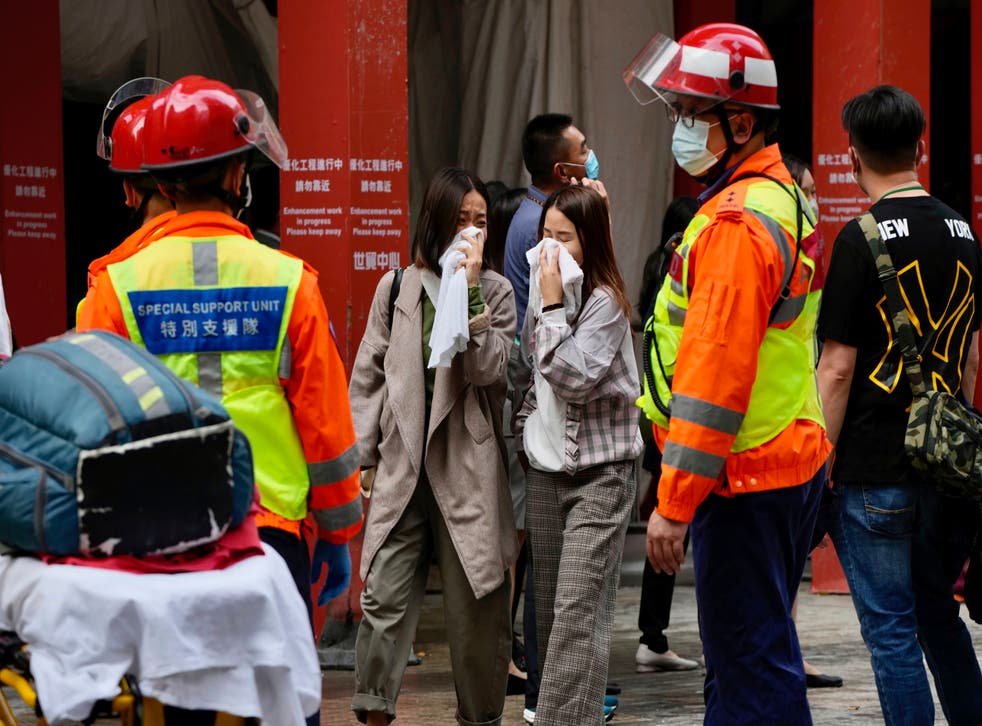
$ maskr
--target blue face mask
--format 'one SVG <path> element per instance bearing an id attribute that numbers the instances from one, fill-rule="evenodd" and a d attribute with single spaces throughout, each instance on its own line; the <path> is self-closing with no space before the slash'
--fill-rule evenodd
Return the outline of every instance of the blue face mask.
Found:
<path id="1" fill-rule="evenodd" d="M 588 157 L 584 166 L 587 178 L 594 180 L 599 179 L 599 171 L 600 169 L 599 162 L 592 148 L 589 153 Z"/>

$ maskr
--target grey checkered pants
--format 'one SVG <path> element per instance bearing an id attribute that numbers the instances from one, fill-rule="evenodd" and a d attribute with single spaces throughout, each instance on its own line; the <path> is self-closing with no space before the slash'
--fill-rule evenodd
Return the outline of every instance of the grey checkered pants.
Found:
<path id="1" fill-rule="evenodd" d="M 544 655 L 540 665 L 541 681 L 535 726 L 599 726 L 604 723 L 602 708 L 604 699 L 617 586 L 628 519 L 634 503 L 636 483 L 634 460 L 590 467 L 574 475 L 528 470 L 528 523 L 535 573 L 535 593 L 539 652 Z"/>

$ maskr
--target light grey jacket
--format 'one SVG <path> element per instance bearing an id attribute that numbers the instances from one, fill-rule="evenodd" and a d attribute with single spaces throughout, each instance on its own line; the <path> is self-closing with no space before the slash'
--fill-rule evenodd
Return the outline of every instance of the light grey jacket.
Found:
<path id="1" fill-rule="evenodd" d="M 389 300 L 394 272 L 386 273 L 378 284 L 350 380 L 349 396 L 363 467 L 377 467 L 365 529 L 360 575 L 365 578 L 372 560 L 402 514 L 414 490 L 423 466 L 475 597 L 480 598 L 499 587 L 517 554 L 504 444 L 501 431 L 502 406 L 506 391 L 505 373 L 516 324 L 514 295 L 509 281 L 492 271 L 482 271 L 480 282 L 486 310 L 470 320 L 470 340 L 466 350 L 455 356 L 450 367 L 437 369 L 427 431 L 423 351 L 422 347 L 423 291 L 419 268 L 409 267 L 404 274 L 389 331 Z"/>

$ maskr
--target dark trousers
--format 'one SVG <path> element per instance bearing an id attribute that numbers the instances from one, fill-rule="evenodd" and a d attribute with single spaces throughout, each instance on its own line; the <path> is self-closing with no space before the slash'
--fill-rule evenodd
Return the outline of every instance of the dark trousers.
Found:
<path id="1" fill-rule="evenodd" d="M 312 637 L 316 637 L 313 631 L 313 610 L 311 592 L 311 567 L 309 551 L 303 539 L 281 529 L 273 527 L 260 527 L 258 531 L 260 540 L 274 549 L 285 561 L 307 609 L 311 630 Z M 319 712 L 307 717 L 306 726 L 320 726 L 320 716 Z"/>
<path id="2" fill-rule="evenodd" d="M 791 611 L 807 557 L 826 475 L 824 466 L 803 485 L 726 498 L 712 493 L 699 507 L 690 526 L 699 620 L 707 671 L 704 690 L 706 703 L 705 724 L 731 726 L 768 724 L 772 726 L 806 726 L 812 723 L 807 697 L 802 658 Z"/>
<path id="3" fill-rule="evenodd" d="M 662 654 L 669 650 L 669 644 L 664 632 L 669 626 L 674 587 L 676 578 L 675 574 L 656 573 L 647 558 L 645 558 L 638 619 L 638 627 L 641 633 L 640 642 L 656 653 Z M 684 544 L 684 552 L 688 549 L 689 539 L 687 535 Z"/>
<path id="4" fill-rule="evenodd" d="M 538 700 L 540 680 L 535 609 L 533 562 L 531 539 L 526 539 L 527 555 L 525 589 L 525 593 L 523 609 L 523 633 L 526 661 L 525 708 L 536 710 Z"/>

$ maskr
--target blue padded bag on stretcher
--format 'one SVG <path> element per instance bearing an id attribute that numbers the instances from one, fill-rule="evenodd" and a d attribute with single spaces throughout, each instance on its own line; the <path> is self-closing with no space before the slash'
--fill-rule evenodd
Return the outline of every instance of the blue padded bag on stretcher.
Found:
<path id="1" fill-rule="evenodd" d="M 138 555 L 177 553 L 217 539 L 244 520 L 253 500 L 254 484 L 251 450 L 247 441 L 218 400 L 174 374 L 154 356 L 119 336 L 100 331 L 72 334 L 19 350 L 0 370 L 0 543 L 17 550 L 56 555 Z"/>

